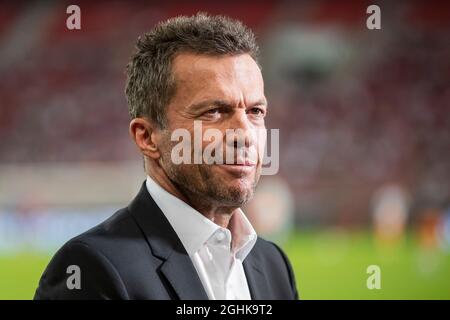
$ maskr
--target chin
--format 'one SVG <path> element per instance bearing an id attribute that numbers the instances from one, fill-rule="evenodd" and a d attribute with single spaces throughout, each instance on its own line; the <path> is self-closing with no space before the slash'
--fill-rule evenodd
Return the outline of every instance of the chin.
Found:
<path id="1" fill-rule="evenodd" d="M 251 183 L 244 183 L 246 184 L 239 183 L 235 183 L 237 184 L 232 184 L 227 186 L 227 189 L 225 193 L 224 191 L 224 200 L 230 204 L 236 206 L 240 206 L 246 203 L 253 197 L 254 191 L 252 186 Z"/>

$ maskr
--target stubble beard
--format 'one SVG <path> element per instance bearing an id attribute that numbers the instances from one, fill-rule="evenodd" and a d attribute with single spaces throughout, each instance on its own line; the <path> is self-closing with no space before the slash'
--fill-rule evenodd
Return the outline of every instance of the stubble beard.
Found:
<path id="1" fill-rule="evenodd" d="M 260 168 L 258 167 L 254 172 L 251 177 L 241 177 L 236 185 L 228 185 L 220 175 L 216 175 L 212 171 L 214 164 L 174 164 L 171 159 L 171 147 L 161 152 L 160 164 L 165 172 L 169 179 L 184 196 L 192 202 L 201 204 L 206 207 L 210 206 L 221 207 L 240 207 L 249 201 L 253 197 L 260 175 Z M 169 138 L 165 145 L 170 147 L 172 144 Z"/>

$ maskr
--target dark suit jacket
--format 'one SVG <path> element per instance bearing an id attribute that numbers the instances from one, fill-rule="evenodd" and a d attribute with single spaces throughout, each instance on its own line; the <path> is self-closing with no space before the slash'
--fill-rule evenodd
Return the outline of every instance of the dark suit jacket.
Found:
<path id="1" fill-rule="evenodd" d="M 128 207 L 121 209 L 104 222 L 67 242 L 53 257 L 42 276 L 35 294 L 35 299 L 208 299 L 196 270 L 177 235 L 162 212 L 149 194 L 144 183 L 138 194 Z M 294 277 L 289 261 L 282 251 L 274 244 L 258 237 L 256 244 L 243 263 L 252 299 L 298 299 Z M 69 290 L 66 282 L 72 273 L 66 269 L 71 265 L 77 265 L 80 269 L 81 288 Z"/>

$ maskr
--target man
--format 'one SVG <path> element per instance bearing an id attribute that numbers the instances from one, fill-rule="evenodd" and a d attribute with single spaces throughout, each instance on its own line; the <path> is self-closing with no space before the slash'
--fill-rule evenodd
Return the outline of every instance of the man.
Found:
<path id="1" fill-rule="evenodd" d="M 191 17 L 177 17 L 160 24 L 138 40 L 136 53 L 132 57 L 127 69 L 128 75 L 126 91 L 131 117 L 130 133 L 144 157 L 144 165 L 147 177 L 139 193 L 129 206 L 120 210 L 106 221 L 66 243 L 54 256 L 42 277 L 35 295 L 36 299 L 298 299 L 293 272 L 287 258 L 276 245 L 258 237 L 240 207 L 252 197 L 261 172 L 262 163 L 259 141 L 255 140 L 254 130 L 265 128 L 264 119 L 267 109 L 262 76 L 256 61 L 258 50 L 253 33 L 239 22 L 223 17 L 198 14 Z M 202 134 L 212 128 L 223 134 L 222 145 L 224 152 L 237 151 L 231 162 L 178 162 L 173 151 L 179 141 L 172 141 L 172 133 L 181 129 L 195 136 L 195 122 L 201 121 Z M 228 129 L 237 129 L 241 134 L 227 140 Z M 204 139 L 199 150 L 204 151 L 206 147 Z M 199 151 L 193 148 L 188 151 L 192 155 Z"/>

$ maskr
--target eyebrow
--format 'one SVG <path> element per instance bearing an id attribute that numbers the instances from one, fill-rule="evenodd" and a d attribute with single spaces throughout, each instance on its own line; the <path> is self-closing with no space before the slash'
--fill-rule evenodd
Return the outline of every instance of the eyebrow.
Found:
<path id="1" fill-rule="evenodd" d="M 224 100 L 216 99 L 212 99 L 214 100 L 207 100 L 196 103 L 193 104 L 189 106 L 189 109 L 195 111 L 209 106 L 213 106 L 230 109 L 236 106 L 232 103 L 228 102 Z M 261 99 L 249 106 L 248 105 L 249 108 L 257 106 L 267 106 L 267 101 L 264 97 L 264 99 Z"/>

